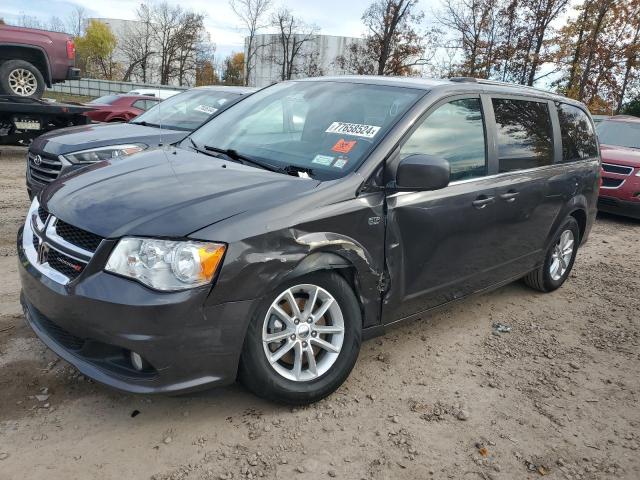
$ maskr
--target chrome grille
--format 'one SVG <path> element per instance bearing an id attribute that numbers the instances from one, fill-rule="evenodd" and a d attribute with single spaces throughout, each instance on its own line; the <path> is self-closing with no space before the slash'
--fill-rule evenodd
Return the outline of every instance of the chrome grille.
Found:
<path id="1" fill-rule="evenodd" d="M 64 285 L 80 276 L 91 259 L 96 248 L 103 238 L 72 226 L 56 218 L 39 205 L 36 197 L 33 202 L 24 228 L 23 239 L 23 246 L 30 262 L 34 267 L 50 278 Z"/>
<path id="2" fill-rule="evenodd" d="M 97 248 L 102 240 L 102 237 L 99 236 L 66 223 L 59 219 L 58 219 L 55 225 L 55 230 L 58 235 L 68 242 L 90 252 L 94 252 Z"/>
<path id="3" fill-rule="evenodd" d="M 32 178 L 41 183 L 48 184 L 58 177 L 62 168 L 62 163 L 56 156 L 45 154 L 40 154 L 40 155 L 29 152 L 28 155 L 28 166 L 29 172 Z M 38 156 L 40 160 L 37 159 Z"/>
<path id="4" fill-rule="evenodd" d="M 602 168 L 605 172 L 610 173 L 625 175 L 630 175 L 633 171 L 633 167 L 626 166 L 606 163 L 602 163 Z"/>

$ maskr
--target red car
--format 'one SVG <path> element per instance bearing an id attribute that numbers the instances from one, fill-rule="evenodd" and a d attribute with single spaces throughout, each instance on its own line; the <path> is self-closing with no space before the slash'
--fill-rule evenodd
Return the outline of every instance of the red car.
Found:
<path id="1" fill-rule="evenodd" d="M 598 205 L 599 210 L 640 219 L 640 118 L 620 115 L 608 118 L 597 125 L 597 130 L 601 148 L 602 165 L 603 173 Z"/>
<path id="2" fill-rule="evenodd" d="M 133 95 L 114 95 L 100 97 L 88 103 L 88 106 L 94 107 L 94 110 L 85 113 L 91 120 L 99 122 L 126 122 L 143 113 L 147 110 L 156 105 L 161 99 L 149 96 Z"/>

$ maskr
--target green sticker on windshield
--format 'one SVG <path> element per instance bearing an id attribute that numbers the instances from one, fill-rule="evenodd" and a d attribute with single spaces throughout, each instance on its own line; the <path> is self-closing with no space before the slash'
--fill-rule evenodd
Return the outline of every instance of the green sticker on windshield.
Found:
<path id="1" fill-rule="evenodd" d="M 324 155 L 323 155 L 317 154 L 312 161 L 312 163 L 328 166 L 332 163 L 335 157 Z"/>

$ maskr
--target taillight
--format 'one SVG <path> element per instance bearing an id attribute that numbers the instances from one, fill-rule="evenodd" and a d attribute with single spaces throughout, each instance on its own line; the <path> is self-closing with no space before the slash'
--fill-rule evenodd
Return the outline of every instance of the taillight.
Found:
<path id="1" fill-rule="evenodd" d="M 67 39 L 66 46 L 67 53 L 67 57 L 70 61 L 75 59 L 75 45 L 73 40 L 69 39 Z"/>

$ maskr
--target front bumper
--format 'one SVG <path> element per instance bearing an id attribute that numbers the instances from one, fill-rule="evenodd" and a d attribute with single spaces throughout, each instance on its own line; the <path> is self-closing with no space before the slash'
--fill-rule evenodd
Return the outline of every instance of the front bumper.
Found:
<path id="1" fill-rule="evenodd" d="M 600 195 L 598 202 L 598 210 L 605 212 L 625 216 L 637 219 L 640 219 L 640 201 L 628 201 L 613 197 Z"/>
<path id="2" fill-rule="evenodd" d="M 19 271 L 22 287 L 21 301 L 27 322 L 39 338 L 52 350 L 90 378 L 112 387 L 132 393 L 174 393 L 201 389 L 205 387 L 232 383 L 235 379 L 246 328 L 252 307 L 252 301 L 231 302 L 210 306 L 206 305 L 209 288 L 167 293 L 155 292 L 133 281 L 106 273 L 102 270 L 87 268 L 80 277 L 64 286 L 42 273 L 29 259 L 24 250 L 21 229 L 18 236 Z M 128 357 L 133 350 L 150 364 L 142 371 L 135 371 Z"/>

